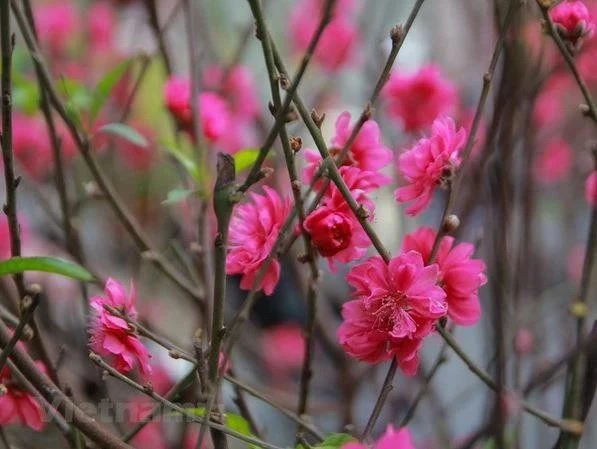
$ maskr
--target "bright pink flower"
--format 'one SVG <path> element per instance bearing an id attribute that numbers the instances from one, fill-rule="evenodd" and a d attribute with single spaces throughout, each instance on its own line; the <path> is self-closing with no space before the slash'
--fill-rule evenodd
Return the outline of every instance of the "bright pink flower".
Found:
<path id="1" fill-rule="evenodd" d="M 374 449 L 415 449 L 411 437 L 409 430 L 406 427 L 395 430 L 392 425 L 388 425 L 386 431 L 374 446 Z"/>
<path id="2" fill-rule="evenodd" d="M 388 103 L 388 108 L 390 116 L 401 121 L 406 132 L 417 132 L 428 128 L 440 115 L 449 115 L 455 111 L 457 104 L 457 92 L 455 86 L 449 81 L 443 78 L 439 68 L 434 65 L 427 65 L 415 73 L 409 75 L 393 72 L 383 91 L 383 95 Z"/>
<path id="3" fill-rule="evenodd" d="M 349 150 L 348 155 L 343 164 L 343 165 L 354 166 L 364 171 L 376 172 L 378 186 L 389 184 L 391 181 L 388 177 L 378 172 L 392 161 L 393 156 L 392 151 L 383 144 L 381 136 L 381 132 L 378 125 L 374 120 L 370 119 L 361 128 Z M 330 153 L 333 156 L 337 156 L 348 141 L 353 129 L 350 125 L 350 114 L 346 110 L 337 119 L 335 125 L 336 133 L 331 142 Z M 320 164 L 322 159 L 319 153 L 313 150 L 305 150 L 305 156 L 307 160 L 307 165 L 305 169 L 304 175 L 307 181 L 311 182 L 313 176 Z"/>
<path id="4" fill-rule="evenodd" d="M 101 52 L 111 50 L 113 45 L 114 40 L 116 20 L 113 8 L 108 3 L 95 1 L 91 5 L 87 12 L 88 20 L 88 31 L 92 50 Z"/>
<path id="5" fill-rule="evenodd" d="M 199 97 L 200 120 L 203 134 L 209 141 L 213 142 L 219 139 L 226 131 L 229 125 L 229 112 L 225 100 L 217 94 L 212 92 L 202 92 Z M 165 102 L 167 107 L 177 120 L 182 128 L 188 132 L 192 133 L 193 125 L 191 101 L 191 86 L 189 80 L 178 76 L 172 76 L 167 81 L 165 87 Z"/>
<path id="6" fill-rule="evenodd" d="M 303 224 L 306 231 L 311 235 L 314 244 L 322 256 L 327 257 L 331 271 L 336 271 L 335 262 L 347 263 L 361 258 L 367 251 L 372 243 L 341 193 L 334 183 L 330 183 L 320 206 L 307 217 Z M 373 220 L 375 207 L 367 193 L 379 187 L 377 172 L 362 171 L 353 166 L 344 166 L 340 168 L 340 173 L 355 200 L 367 210 L 369 222 Z"/>
<path id="7" fill-rule="evenodd" d="M 395 190 L 395 199 L 399 202 L 415 201 L 406 211 L 409 215 L 414 216 L 425 210 L 431 201 L 434 189 L 461 164 L 460 153 L 465 145 L 466 133 L 463 128 L 456 129 L 454 122 L 451 118 L 444 117 L 434 121 L 432 127 L 432 133 L 430 137 L 423 138 L 416 142 L 413 147 L 400 155 L 398 165 L 399 169 L 407 184 Z"/>
<path id="8" fill-rule="evenodd" d="M 485 275 L 485 264 L 482 260 L 471 258 L 475 248 L 471 243 L 461 243 L 454 246 L 454 237 L 445 236 L 440 243 L 435 262 L 439 268 L 438 279 L 439 284 L 446 293 L 446 300 L 448 308 L 448 316 L 456 323 L 462 325 L 473 325 L 480 319 L 481 309 L 478 294 L 478 289 L 488 281 Z M 402 248 L 403 251 L 417 251 L 423 256 L 424 260 L 429 260 L 433 244 L 436 237 L 436 231 L 428 227 L 422 227 L 405 237 Z"/>
<path id="9" fill-rule="evenodd" d="M 108 306 L 117 310 L 121 313 L 132 319 L 136 319 L 138 315 L 136 308 L 136 290 L 134 285 L 131 281 L 130 293 L 128 293 L 123 285 L 112 278 L 108 278 L 105 285 L 104 295 L 100 296 L 95 296 L 91 298 L 91 306 L 99 315 L 106 312 L 105 306 Z"/>
<path id="10" fill-rule="evenodd" d="M 254 193 L 250 195 L 252 201 L 236 206 L 230 225 L 229 244 L 230 248 L 226 263 L 227 274 L 242 274 L 240 288 L 247 290 L 252 290 L 254 280 L 263 263 L 267 258 L 292 207 L 291 203 L 288 198 L 283 199 L 271 188 L 264 186 L 264 195 Z M 280 274 L 280 262 L 275 258 L 270 263 L 265 276 L 258 288 L 263 290 L 267 296 L 272 294 L 278 282 Z"/>
<path id="11" fill-rule="evenodd" d="M 550 10 L 549 14 L 560 34 L 563 38 L 575 44 L 579 39 L 592 33 L 594 28 L 588 9 L 582 1 L 564 1 L 559 4 Z"/>
<path id="12" fill-rule="evenodd" d="M 36 431 L 41 431 L 45 424 L 45 413 L 35 397 L 21 386 L 18 382 L 18 380 L 13 377 L 9 367 L 5 365 L 0 373 L 0 383 L 6 388 L 6 392 L 0 396 L 0 425 L 4 426 L 9 424 L 18 423 L 27 426 Z"/>
<path id="13" fill-rule="evenodd" d="M 585 184 L 585 198 L 588 204 L 592 206 L 597 206 L 597 170 L 594 170 L 588 177 Z"/>
<path id="14" fill-rule="evenodd" d="M 338 338 L 347 353 L 360 360 L 371 363 L 377 363 L 397 357 L 400 366 L 407 375 L 415 375 L 419 363 L 418 352 L 424 338 L 432 332 L 435 322 L 447 313 L 446 294 L 442 288 L 437 285 L 438 277 L 438 265 L 425 266 L 422 256 L 414 250 L 394 258 L 387 265 L 379 255 L 369 259 L 363 263 L 352 268 L 346 278 L 348 283 L 355 289 L 352 300 L 344 304 L 342 310 L 343 322 L 338 330 Z"/>
<path id="15" fill-rule="evenodd" d="M 304 358 L 305 342 L 302 328 L 296 324 L 282 324 L 265 330 L 262 337 L 261 345 L 265 366 L 273 374 L 281 374 L 292 373 L 301 366 Z"/>
<path id="16" fill-rule="evenodd" d="M 415 449 L 411 439 L 410 433 L 407 428 L 403 428 L 395 430 L 392 425 L 388 425 L 386 431 L 372 447 L 372 449 Z M 341 449 L 369 449 L 369 446 L 358 442 L 349 442 L 341 446 Z"/>
<path id="17" fill-rule="evenodd" d="M 34 13 L 35 13 L 36 25 L 40 40 L 43 44 L 48 46 L 49 50 L 55 53 L 61 53 L 65 51 L 70 43 L 76 40 L 75 36 L 80 27 L 78 15 L 75 4 L 68 0 L 60 0 L 43 4 L 36 7 Z"/>
<path id="18" fill-rule="evenodd" d="M 314 60 L 323 68 L 328 71 L 333 72 L 341 69 L 353 61 L 356 47 L 360 38 L 357 26 L 350 17 L 350 13 L 352 1 L 341 1 L 335 6 L 332 19 L 323 32 L 314 53 Z M 295 53 L 301 53 L 306 50 L 315 32 L 319 22 L 323 4 L 322 0 L 301 0 L 293 9 L 290 16 L 289 32 L 292 48 Z"/>
<path id="19" fill-rule="evenodd" d="M 111 357 L 115 369 L 125 374 L 137 366 L 142 374 L 147 375 L 152 372 L 149 362 L 151 356 L 146 348 L 135 334 L 134 329 L 125 319 L 111 314 L 104 306 L 109 306 L 117 310 L 128 318 L 135 319 L 138 314 L 135 307 L 136 297 L 135 285 L 131 285 L 130 293 L 127 293 L 123 285 L 110 278 L 106 283 L 104 296 L 96 296 L 91 299 L 91 305 L 96 314 L 91 333 L 90 347 L 99 355 Z"/>
<path id="20" fill-rule="evenodd" d="M 550 141 L 544 150 L 539 155 L 535 161 L 534 167 L 534 177 L 543 184 L 551 184 L 565 179 L 569 173 L 573 162 L 573 152 L 567 142 L 562 139 L 556 138 Z"/>

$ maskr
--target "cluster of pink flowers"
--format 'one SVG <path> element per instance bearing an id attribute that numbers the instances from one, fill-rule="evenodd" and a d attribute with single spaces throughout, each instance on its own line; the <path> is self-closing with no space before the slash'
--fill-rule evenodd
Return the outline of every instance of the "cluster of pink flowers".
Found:
<path id="1" fill-rule="evenodd" d="M 45 414 L 41 406 L 34 395 L 29 392 L 13 375 L 8 365 L 5 365 L 0 372 L 0 384 L 4 387 L 5 391 L 0 396 L 0 425 L 4 426 L 9 424 L 18 423 L 27 426 L 36 431 L 41 431 L 45 425 Z M 45 373 L 45 367 L 38 361 L 38 368 Z"/>
<path id="2" fill-rule="evenodd" d="M 226 274 L 242 274 L 240 288 L 250 291 L 260 269 L 270 253 L 279 235 L 282 226 L 289 214 L 292 207 L 289 197 L 282 199 L 274 189 L 264 186 L 264 194 L 251 193 L 251 201 L 237 206 L 229 228 L 229 251 L 226 262 Z M 279 280 L 280 274 L 280 262 L 275 258 L 270 262 L 264 277 L 257 287 L 267 295 L 272 294 Z"/>
<path id="3" fill-rule="evenodd" d="M 372 447 L 368 445 L 357 442 L 348 442 L 341 446 L 341 449 L 415 449 L 409 430 L 406 428 L 395 429 L 389 424 L 385 432 L 376 442 Z"/>
<path id="4" fill-rule="evenodd" d="M 339 0 L 334 7 L 332 18 L 324 30 L 315 50 L 314 59 L 322 68 L 330 72 L 335 72 L 345 67 L 355 60 L 356 48 L 360 38 L 357 25 L 351 17 L 354 7 L 354 0 Z M 323 0 L 300 0 L 293 9 L 290 16 L 289 31 L 292 48 L 295 53 L 302 53 L 306 51 L 317 29 L 323 9 Z"/>
<path id="5" fill-rule="evenodd" d="M 335 261 L 345 263 L 358 259 L 364 255 L 371 244 L 370 240 L 338 189 L 334 184 L 330 183 L 320 204 L 306 219 L 303 224 L 304 229 L 310 234 L 314 245 L 322 256 L 327 258 L 331 269 L 335 271 Z M 339 171 L 356 201 L 366 209 L 371 222 L 374 217 L 374 204 L 368 196 L 370 192 L 390 182 L 390 178 L 379 172 L 392 161 L 392 151 L 383 144 L 378 124 L 373 120 L 367 120 L 348 149 L 348 154 Z M 338 118 L 335 125 L 336 132 L 331 142 L 330 154 L 337 156 L 348 141 L 352 131 L 349 112 L 344 112 Z M 305 149 L 307 163 L 304 174 L 305 182 L 313 182 L 314 174 L 321 164 L 321 156 L 313 150 Z M 322 188 L 322 182 L 314 184 L 318 190 Z"/>
<path id="6" fill-rule="evenodd" d="M 136 292 L 133 284 L 128 293 L 122 284 L 110 278 L 105 285 L 104 295 L 91 298 L 91 305 L 96 313 L 91 331 L 90 345 L 93 351 L 104 357 L 108 357 L 116 369 L 123 373 L 128 373 L 137 367 L 142 375 L 147 375 L 151 373 L 151 367 L 149 363 L 151 356 L 148 350 L 135 333 L 135 328 L 124 318 L 137 319 L 136 300 Z M 116 310 L 122 316 L 117 316 L 111 312 L 109 308 Z"/>
<path id="7" fill-rule="evenodd" d="M 215 144 L 229 153 L 233 153 L 254 142 L 255 138 L 252 133 L 252 125 L 259 113 L 258 102 L 251 73 L 248 69 L 242 66 L 236 66 L 227 71 L 218 66 L 209 66 L 204 73 L 203 86 L 204 90 L 200 93 L 196 103 L 198 112 L 202 135 L 210 143 Z M 166 107 L 176 120 L 180 128 L 192 136 L 194 132 L 193 121 L 193 105 L 190 79 L 182 76 L 172 76 L 166 82 L 164 94 Z"/>
<path id="8" fill-rule="evenodd" d="M 396 202 L 415 202 L 405 211 L 412 216 L 417 215 L 425 210 L 431 201 L 435 188 L 448 180 L 454 170 L 459 167 L 461 160 L 460 154 L 464 147 L 466 140 L 466 133 L 464 128 L 457 129 L 452 118 L 443 117 L 437 119 L 433 122 L 431 135 L 416 142 L 413 147 L 400 155 L 398 165 L 401 173 L 407 184 L 397 189 L 395 193 Z"/>
<path id="9" fill-rule="evenodd" d="M 344 304 L 342 314 L 344 320 L 338 331 L 339 340 L 348 354 L 362 361 L 377 363 L 396 357 L 400 366 L 406 374 L 412 375 L 416 372 L 419 361 L 418 353 L 423 341 L 434 329 L 437 320 L 447 315 L 458 324 L 471 325 L 478 321 L 481 310 L 477 291 L 486 282 L 484 262 L 471 258 L 474 249 L 471 244 L 463 243 L 453 247 L 454 241 L 452 237 L 444 237 L 440 243 L 436 264 L 427 264 L 436 235 L 431 228 L 422 228 L 405 237 L 402 253 L 387 264 L 378 256 L 369 259 L 363 263 L 352 268 L 347 277 L 348 283 L 354 288 L 352 300 Z"/>

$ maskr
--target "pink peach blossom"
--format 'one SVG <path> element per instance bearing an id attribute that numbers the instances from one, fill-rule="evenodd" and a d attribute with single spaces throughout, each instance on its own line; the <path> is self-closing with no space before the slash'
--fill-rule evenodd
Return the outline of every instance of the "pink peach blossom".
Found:
<path id="1" fill-rule="evenodd" d="M 305 341 L 302 328 L 296 324 L 287 323 L 278 325 L 264 330 L 261 342 L 261 347 L 265 365 L 268 370 L 273 374 L 285 374 L 297 370 L 302 364 L 304 356 L 305 345 Z"/>
<path id="2" fill-rule="evenodd" d="M 436 264 L 425 266 L 421 254 L 415 251 L 411 251 L 394 258 L 387 265 L 380 256 L 373 257 L 351 269 L 346 279 L 349 285 L 354 288 L 352 300 L 344 304 L 342 310 L 343 322 L 338 330 L 338 338 L 344 349 L 348 354 L 362 361 L 370 363 L 378 363 L 396 357 L 401 368 L 408 375 L 415 375 L 419 363 L 418 352 L 424 338 L 432 332 L 436 321 L 447 314 L 446 292 L 437 284 L 439 270 Z"/>
<path id="3" fill-rule="evenodd" d="M 110 5 L 104 2 L 96 2 L 92 3 L 87 12 L 88 22 L 88 31 L 92 50 L 99 52 L 108 51 L 112 49 L 114 40 L 116 21 L 114 10 Z"/>
<path id="4" fill-rule="evenodd" d="M 409 430 L 406 427 L 395 430 L 392 425 L 388 425 L 384 434 L 378 439 L 376 443 L 370 446 L 357 442 L 349 442 L 342 445 L 340 449 L 368 449 L 371 447 L 371 449 L 415 449 L 415 448 L 412 442 Z"/>
<path id="5" fill-rule="evenodd" d="M 350 16 L 353 1 L 341 1 L 335 6 L 332 19 L 325 28 L 315 50 L 313 58 L 322 68 L 330 72 L 335 72 L 345 67 L 353 61 L 357 44 L 360 38 L 358 28 Z M 295 53 L 304 53 L 316 31 L 322 11 L 323 4 L 322 0 L 302 0 L 295 5 L 290 15 L 289 34 L 292 48 Z"/>
<path id="6" fill-rule="evenodd" d="M 256 87 L 254 77 L 249 68 L 242 65 L 237 65 L 229 69 L 216 65 L 209 65 L 205 70 L 203 75 L 204 89 L 220 93 L 228 102 L 231 113 L 237 117 L 246 120 L 253 119 L 259 115 L 259 101 Z"/>
<path id="7" fill-rule="evenodd" d="M 104 296 L 96 296 L 91 299 L 91 305 L 96 314 L 92 325 L 90 343 L 91 349 L 100 355 L 109 357 L 117 370 L 125 374 L 138 367 L 142 375 L 150 375 L 152 370 L 149 361 L 151 355 L 135 333 L 134 329 L 125 319 L 111 314 L 104 306 L 109 306 L 117 310 L 126 317 L 134 319 L 138 316 L 135 306 L 136 296 L 135 285 L 131 285 L 130 293 L 126 292 L 124 286 L 111 278 L 106 281 Z"/>
<path id="8" fill-rule="evenodd" d="M 319 207 L 310 214 L 303 223 L 304 228 L 312 237 L 313 243 L 322 256 L 326 257 L 331 270 L 335 272 L 337 268 L 336 262 L 347 263 L 361 258 L 371 245 L 371 241 L 341 193 L 334 183 L 330 184 Z M 373 201 L 366 195 L 370 191 L 379 187 L 377 172 L 362 171 L 355 166 L 342 166 L 339 171 L 353 197 L 368 213 L 368 220 L 373 221 L 375 207 Z"/>
<path id="9" fill-rule="evenodd" d="M 19 384 L 17 379 L 13 377 L 9 366 L 5 365 L 0 373 L 0 383 L 6 388 L 6 392 L 0 396 L 0 424 L 2 426 L 15 423 L 19 423 L 39 432 L 45 427 L 45 413 L 36 398 Z"/>
<path id="10" fill-rule="evenodd" d="M 264 186 L 264 194 L 251 193 L 251 201 L 240 205 L 236 207 L 230 224 L 229 249 L 226 264 L 227 274 L 243 274 L 240 287 L 245 290 L 251 290 L 256 276 L 262 265 L 268 256 L 292 207 L 289 197 L 282 199 L 273 188 Z M 267 296 L 272 294 L 278 282 L 280 274 L 280 262 L 275 258 L 270 263 L 265 276 L 257 288 L 263 290 Z"/>
<path id="11" fill-rule="evenodd" d="M 215 142 L 226 132 L 229 125 L 229 112 L 225 100 L 219 95 L 213 92 L 203 92 L 199 94 L 199 105 L 200 119 L 203 135 L 211 142 Z M 193 126 L 191 99 L 191 86 L 189 80 L 185 78 L 177 76 L 172 76 L 167 81 L 165 87 L 165 104 L 170 111 L 184 130 L 192 134 Z"/>
<path id="12" fill-rule="evenodd" d="M 488 281 L 485 275 L 485 263 L 479 259 L 473 259 L 474 246 L 469 243 L 461 243 L 454 246 L 455 241 L 453 237 L 447 236 L 441 239 L 435 262 L 439 268 L 438 278 L 439 285 L 445 290 L 449 317 L 456 323 L 460 325 L 473 325 L 479 320 L 481 313 L 481 308 L 478 295 L 478 289 Z M 420 253 L 426 261 L 429 259 L 436 236 L 436 231 L 428 227 L 422 227 L 405 237 L 402 248 L 404 252 L 413 250 Z"/>
<path id="13" fill-rule="evenodd" d="M 565 110 L 562 106 L 566 99 L 566 95 L 571 92 L 574 87 L 573 82 L 569 76 L 562 74 L 555 74 L 550 77 L 543 87 L 536 100 L 533 111 L 533 120 L 537 126 L 548 126 L 553 125 L 562 119 Z"/>
<path id="14" fill-rule="evenodd" d="M 75 40 L 75 36 L 80 27 L 79 19 L 75 4 L 68 0 L 60 0 L 38 5 L 34 11 L 36 22 L 36 26 L 40 40 L 43 44 L 48 46 L 49 50 L 54 53 L 63 53 L 67 48 L 69 44 Z"/>
<path id="15" fill-rule="evenodd" d="M 595 28 L 586 5 L 581 1 L 573 0 L 571 1 L 565 1 L 560 3 L 550 10 L 549 14 L 551 19 L 559 32 L 564 39 L 568 40 L 574 44 L 581 38 L 591 34 Z"/>
<path id="16" fill-rule="evenodd" d="M 569 173 L 573 162 L 573 152 L 567 142 L 560 138 L 556 138 L 549 141 L 544 150 L 540 153 L 535 161 L 534 167 L 534 176 L 541 184 L 551 184 L 565 179 Z"/>
<path id="17" fill-rule="evenodd" d="M 405 186 L 398 188 L 395 192 L 395 199 L 399 202 L 415 202 L 405 211 L 412 216 L 417 215 L 426 209 L 431 201 L 435 188 L 461 164 L 460 153 L 465 145 L 466 133 L 463 128 L 456 129 L 454 122 L 451 118 L 444 117 L 433 121 L 431 137 L 423 138 L 416 142 L 413 147 L 401 154 L 399 158 L 398 167 L 406 182 Z"/>
<path id="18" fill-rule="evenodd" d="M 588 204 L 594 207 L 597 206 L 597 170 L 594 170 L 587 178 L 585 184 L 585 198 Z"/>
<path id="19" fill-rule="evenodd" d="M 443 77 L 438 66 L 433 65 L 426 65 L 414 74 L 392 73 L 382 93 L 387 103 L 389 116 L 402 123 L 405 131 L 410 133 L 423 131 L 430 126 L 440 115 L 448 115 L 455 112 L 458 100 L 455 86 Z"/>
<path id="20" fill-rule="evenodd" d="M 392 161 L 393 155 L 391 150 L 383 144 L 380 130 L 378 124 L 370 118 L 363 125 L 349 150 L 343 165 L 354 166 L 362 170 L 376 173 L 379 186 L 388 184 L 392 181 L 386 176 L 378 172 L 385 167 Z M 351 116 L 346 110 L 337 119 L 335 125 L 335 134 L 331 141 L 330 154 L 336 157 L 348 141 L 353 129 L 350 123 Z M 314 174 L 322 161 L 320 153 L 306 148 L 305 155 L 307 162 L 304 175 L 307 182 L 311 182 Z"/>

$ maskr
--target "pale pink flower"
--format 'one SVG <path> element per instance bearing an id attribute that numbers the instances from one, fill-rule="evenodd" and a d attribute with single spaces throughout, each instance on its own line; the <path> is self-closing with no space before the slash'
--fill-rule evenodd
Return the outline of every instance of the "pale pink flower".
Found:
<path id="1" fill-rule="evenodd" d="M 128 294 L 123 285 L 114 280 L 110 277 L 106 283 L 104 296 L 96 296 L 91 299 L 91 305 L 96 314 L 91 331 L 90 345 L 93 351 L 100 355 L 109 357 L 117 370 L 125 374 L 138 367 L 142 375 L 148 375 L 152 371 L 149 363 L 150 353 L 137 336 L 134 329 L 125 319 L 111 314 L 106 308 L 107 305 L 127 317 L 133 319 L 137 318 L 137 312 L 135 307 L 136 299 L 136 292 L 133 284 Z"/>
<path id="2" fill-rule="evenodd" d="M 201 92 L 199 96 L 200 121 L 203 135 L 211 142 L 217 141 L 227 130 L 230 118 L 228 109 L 225 100 L 219 95 L 213 92 Z M 177 76 L 171 76 L 167 81 L 165 87 L 165 104 L 169 110 L 177 120 L 182 129 L 192 134 L 193 130 L 193 123 L 191 101 L 191 88 L 190 81 L 185 78 Z"/>
<path id="3" fill-rule="evenodd" d="M 432 65 L 426 65 L 414 74 L 404 74 L 396 72 L 392 73 L 382 93 L 387 102 L 389 115 L 401 122 L 406 132 L 417 132 L 425 130 L 441 115 L 449 115 L 455 112 L 458 100 L 456 87 L 442 76 L 439 67 Z"/>
<path id="4" fill-rule="evenodd" d="M 395 430 L 392 425 L 388 425 L 384 434 L 378 439 L 376 443 L 371 446 L 371 449 L 415 449 L 411 439 L 410 432 L 406 427 Z M 346 443 L 339 449 L 369 449 L 370 446 L 355 441 L 353 442 Z"/>
<path id="5" fill-rule="evenodd" d="M 254 79 L 253 75 L 248 67 L 241 65 L 237 65 L 229 69 L 216 65 L 210 65 L 205 70 L 203 77 L 204 89 L 220 93 L 228 102 L 231 113 L 237 117 L 246 120 L 253 119 L 259 115 L 259 101 Z"/>
<path id="6" fill-rule="evenodd" d="M 0 396 L 0 425 L 4 426 L 10 424 L 18 423 L 26 426 L 36 431 L 41 431 L 45 425 L 45 414 L 41 406 L 35 397 L 19 384 L 18 380 L 14 378 L 8 365 L 5 365 L 0 373 L 0 383 L 6 388 L 6 392 Z"/>
<path id="7" fill-rule="evenodd" d="M 358 28 L 350 16 L 353 1 L 340 1 L 335 7 L 332 19 L 325 28 L 315 50 L 313 58 L 323 69 L 332 72 L 342 69 L 353 62 L 356 48 L 360 38 Z M 292 48 L 295 53 L 304 53 L 316 31 L 322 11 L 323 4 L 322 0 L 302 0 L 295 5 L 290 15 L 289 34 Z"/>
<path id="8" fill-rule="evenodd" d="M 87 12 L 88 22 L 88 31 L 92 50 L 99 52 L 108 51 L 112 49 L 114 40 L 116 21 L 114 10 L 107 2 L 96 1 L 92 3 Z"/>
<path id="9" fill-rule="evenodd" d="M 413 147 L 401 154 L 399 158 L 398 167 L 407 185 L 396 189 L 394 198 L 399 202 L 415 201 L 406 211 L 409 215 L 414 216 L 425 210 L 431 201 L 435 188 L 445 180 L 461 163 L 460 153 L 463 149 L 466 139 L 466 131 L 462 128 L 456 129 L 454 122 L 451 118 L 443 118 L 433 121 L 431 136 L 423 138 L 416 142 Z"/>
<path id="10" fill-rule="evenodd" d="M 226 262 L 226 274 L 243 274 L 240 287 L 245 290 L 252 290 L 253 282 L 259 270 L 271 251 L 283 225 L 292 207 L 289 197 L 282 199 L 274 189 L 264 186 L 264 194 L 251 193 L 251 201 L 240 205 L 236 207 L 230 224 L 229 251 Z M 265 277 L 257 288 L 263 290 L 266 295 L 272 294 L 278 282 L 280 274 L 280 264 L 277 259 L 273 259 L 267 269 Z"/>
<path id="11" fill-rule="evenodd" d="M 549 126 L 558 123 L 562 118 L 566 109 L 562 104 L 567 104 L 566 99 L 567 94 L 571 92 L 572 87 L 574 87 L 573 82 L 568 75 L 561 74 L 555 74 L 550 77 L 543 87 L 535 102 L 533 112 L 533 120 L 537 126 Z"/>
<path id="12" fill-rule="evenodd" d="M 304 229 L 310 234 L 314 245 L 321 255 L 327 258 L 331 271 L 336 272 L 336 262 L 347 263 L 361 258 L 367 251 L 372 243 L 360 223 L 341 193 L 334 183 L 330 183 L 327 191 L 318 208 L 308 215 L 303 224 Z M 377 172 L 362 171 L 353 166 L 344 166 L 340 168 L 340 173 L 355 200 L 368 211 L 368 222 L 374 219 L 374 204 L 366 194 L 372 190 L 379 187 Z"/>
<path id="13" fill-rule="evenodd" d="M 425 266 L 422 256 L 414 250 L 394 258 L 387 265 L 380 256 L 373 257 L 351 269 L 346 279 L 354 289 L 352 300 L 344 304 L 342 310 L 343 322 L 338 330 L 338 338 L 347 353 L 360 360 L 371 363 L 378 363 L 396 357 L 401 368 L 408 375 L 415 375 L 419 363 L 418 352 L 424 338 L 432 332 L 436 321 L 447 314 L 446 294 L 442 288 L 437 285 L 438 275 L 438 265 Z"/>
<path id="14" fill-rule="evenodd" d="M 447 310 L 448 315 L 457 325 L 473 325 L 479 320 L 481 313 L 481 308 L 478 295 L 478 289 L 488 281 L 485 275 L 485 263 L 479 259 L 473 259 L 474 245 L 467 243 L 461 243 L 454 246 L 455 241 L 453 237 L 445 236 L 440 243 L 435 262 L 439 268 L 438 279 L 439 284 L 444 290 L 446 294 Z M 402 248 L 404 252 L 413 250 L 419 252 L 426 261 L 430 258 L 431 252 L 436 236 L 436 231 L 428 227 L 422 227 L 405 237 Z"/>
<path id="15" fill-rule="evenodd" d="M 585 198 L 588 204 L 594 207 L 597 206 L 597 170 L 594 170 L 587 178 L 585 185 Z"/>
<path id="16" fill-rule="evenodd" d="M 565 179 L 569 173 L 573 162 L 573 152 L 567 142 L 559 138 L 555 138 L 550 141 L 542 152 L 538 156 L 535 161 L 534 167 L 534 176 L 541 184 L 551 184 Z"/>
<path id="17" fill-rule="evenodd" d="M 55 53 L 61 53 L 65 51 L 71 42 L 77 41 L 75 36 L 80 27 L 79 19 L 75 4 L 68 0 L 59 0 L 52 2 L 41 4 L 35 8 L 34 12 L 36 21 L 36 26 L 41 43 L 48 46 L 49 50 Z"/>
<path id="18" fill-rule="evenodd" d="M 572 44 L 576 44 L 579 39 L 591 34 L 595 28 L 586 5 L 581 1 L 564 1 L 552 8 L 549 13 L 550 17 L 554 23 L 559 33 L 564 39 L 569 40 Z"/>
<path id="19" fill-rule="evenodd" d="M 391 162 L 393 157 L 392 151 L 383 144 L 380 130 L 378 124 L 370 118 L 363 125 L 349 150 L 343 165 L 354 166 L 364 171 L 375 172 L 379 186 L 389 184 L 391 179 L 378 172 Z M 351 114 L 345 111 L 337 119 L 335 125 L 335 134 L 332 139 L 329 151 L 332 156 L 337 156 L 348 141 L 353 129 L 350 124 Z M 307 182 L 311 182 L 315 172 L 319 167 L 322 159 L 318 151 L 307 149 L 305 155 L 307 162 L 304 175 Z"/>
<path id="20" fill-rule="evenodd" d="M 287 324 L 281 324 L 264 330 L 261 340 L 261 346 L 264 362 L 267 369 L 274 375 L 286 374 L 295 372 L 302 364 L 304 358 L 305 342 L 302 329 L 299 325 L 289 323 Z"/>

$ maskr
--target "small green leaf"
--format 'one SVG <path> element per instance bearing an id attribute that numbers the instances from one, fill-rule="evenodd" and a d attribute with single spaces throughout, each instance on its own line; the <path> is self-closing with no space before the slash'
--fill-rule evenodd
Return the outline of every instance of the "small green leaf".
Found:
<path id="1" fill-rule="evenodd" d="M 166 148 L 169 154 L 173 156 L 184 168 L 195 181 L 197 184 L 201 185 L 202 177 L 201 171 L 193 159 L 186 154 L 181 149 L 177 149 L 175 146 L 168 145 Z"/>
<path id="2" fill-rule="evenodd" d="M 351 441 L 355 441 L 355 439 L 352 435 L 343 433 L 332 433 L 326 437 L 324 441 L 313 447 L 319 449 L 337 449 L 347 443 Z"/>
<path id="3" fill-rule="evenodd" d="M 148 143 L 144 136 L 143 136 L 134 129 L 127 125 L 120 123 L 111 123 L 101 127 L 96 133 L 102 132 L 110 134 L 124 139 L 134 144 L 144 148 L 148 146 Z"/>
<path id="4" fill-rule="evenodd" d="M 39 108 L 40 97 L 39 88 L 37 82 L 29 80 L 19 77 L 17 82 L 16 78 L 13 88 L 12 99 L 15 107 L 30 115 L 34 113 Z"/>
<path id="5" fill-rule="evenodd" d="M 89 272 L 79 265 L 62 259 L 50 257 L 14 257 L 0 262 L 0 276 L 11 275 L 21 273 L 28 271 L 38 271 L 57 274 L 82 281 L 93 281 L 94 277 Z"/>
<path id="6" fill-rule="evenodd" d="M 132 60 L 127 60 L 118 65 L 104 76 L 98 83 L 92 95 L 90 107 L 90 118 L 91 124 L 95 120 L 113 89 L 127 71 L 132 64 Z"/>
<path id="7" fill-rule="evenodd" d="M 257 159 L 260 152 L 259 148 L 248 148 L 239 151 L 233 155 L 235 163 L 235 169 L 239 172 L 247 169 L 253 166 L 253 165 Z"/>
<path id="8" fill-rule="evenodd" d="M 190 196 L 197 193 L 197 191 L 185 189 L 173 189 L 167 193 L 167 197 L 161 204 L 165 205 L 169 205 L 178 203 L 184 200 Z"/>

